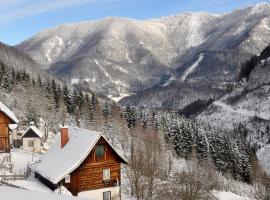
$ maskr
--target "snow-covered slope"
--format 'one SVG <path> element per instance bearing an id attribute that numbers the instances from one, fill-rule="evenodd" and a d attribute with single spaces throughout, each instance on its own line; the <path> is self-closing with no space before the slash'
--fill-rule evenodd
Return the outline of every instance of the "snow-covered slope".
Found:
<path id="1" fill-rule="evenodd" d="M 270 69 L 270 45 L 254 60 L 258 60 L 256 64 L 249 64 L 245 65 L 244 71 L 250 71 L 249 75 L 241 80 L 233 89 L 233 90 L 214 102 L 202 113 L 196 118 L 205 123 L 222 130 L 236 134 L 240 134 L 241 138 L 243 135 L 247 141 L 256 145 L 258 149 L 262 148 L 258 153 L 258 157 L 262 164 L 270 175 L 269 160 L 266 155 L 270 153 L 269 142 L 270 144 Z"/>
<path id="2" fill-rule="evenodd" d="M 250 7 L 227 14 L 187 13 L 145 21 L 125 18 L 108 17 L 101 20 L 61 25 L 54 28 L 45 30 L 18 45 L 17 48 L 32 56 L 37 61 L 43 64 L 44 68 L 70 82 L 74 79 L 78 83 L 88 87 L 92 90 L 103 93 L 112 97 L 119 97 L 128 94 L 135 93 L 160 85 L 165 77 L 176 77 L 176 79 L 199 80 L 206 75 L 210 77 L 209 82 L 219 83 L 223 80 L 230 81 L 234 78 L 237 66 L 251 54 L 258 54 L 270 40 L 270 4 L 260 4 L 254 7 Z M 187 69 L 198 60 L 199 53 L 204 53 L 204 58 L 200 57 L 200 62 L 191 70 Z"/>

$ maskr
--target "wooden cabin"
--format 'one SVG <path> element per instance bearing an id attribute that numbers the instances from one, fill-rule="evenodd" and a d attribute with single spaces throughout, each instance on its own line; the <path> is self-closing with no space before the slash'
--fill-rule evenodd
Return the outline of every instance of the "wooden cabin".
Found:
<path id="1" fill-rule="evenodd" d="M 32 125 L 30 125 L 26 131 L 25 131 L 21 137 L 22 142 L 24 150 L 33 152 L 37 153 L 41 153 L 42 145 L 42 144 L 44 140 L 44 135 L 36 126 Z"/>
<path id="2" fill-rule="evenodd" d="M 4 104 L 0 102 L 0 152 L 10 152 L 11 145 L 10 142 L 10 131 L 14 128 L 10 125 L 13 124 L 18 124 L 18 120 L 12 111 L 7 108 Z"/>
<path id="3" fill-rule="evenodd" d="M 60 136 L 45 154 L 41 158 L 40 162 L 35 164 L 31 165 L 31 169 L 35 172 L 36 177 L 46 185 L 53 190 L 61 186 L 65 186 L 73 195 L 85 198 L 89 198 L 97 200 L 112 200 L 110 199 L 118 200 L 120 199 L 121 175 L 121 163 L 128 164 L 125 159 L 108 141 L 101 133 L 86 130 L 72 127 L 67 128 L 62 128 Z"/>

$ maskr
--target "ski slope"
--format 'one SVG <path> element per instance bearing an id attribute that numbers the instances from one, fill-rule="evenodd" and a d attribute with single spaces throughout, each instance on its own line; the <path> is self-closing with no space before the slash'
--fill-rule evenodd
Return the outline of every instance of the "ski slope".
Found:
<path id="1" fill-rule="evenodd" d="M 184 73 L 181 78 L 181 81 L 185 81 L 186 79 L 190 74 L 194 72 L 194 71 L 198 66 L 203 59 L 204 58 L 204 54 L 200 54 L 199 57 L 196 62 L 191 65 Z"/>

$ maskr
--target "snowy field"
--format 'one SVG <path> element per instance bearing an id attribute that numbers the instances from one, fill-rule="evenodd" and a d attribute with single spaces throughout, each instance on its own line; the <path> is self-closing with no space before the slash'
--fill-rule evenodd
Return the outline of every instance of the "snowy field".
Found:
<path id="1" fill-rule="evenodd" d="M 27 164 L 31 162 L 35 162 L 35 161 L 39 160 L 40 154 L 36 154 L 31 152 L 24 151 L 21 149 L 12 149 L 10 154 L 6 153 L 0 154 L 0 162 L 2 165 L 2 167 L 0 171 L 0 175 L 25 175 L 27 171 Z M 11 159 L 11 163 L 10 161 Z"/>
<path id="2" fill-rule="evenodd" d="M 23 178 L 20 180 L 12 177 L 15 175 L 26 175 L 27 171 L 27 165 L 30 163 L 38 161 L 41 155 L 39 154 L 34 153 L 22 150 L 23 149 L 12 149 L 10 154 L 11 158 L 11 164 L 12 165 L 8 164 L 9 160 L 5 160 L 6 164 L 4 165 L 9 165 L 12 167 L 1 171 L 1 175 L 11 175 L 3 181 L 7 183 L 18 187 L 35 191 L 49 192 L 53 192 L 50 190 L 45 186 L 33 177 L 35 175 L 31 174 L 26 180 L 23 180 Z M 5 154 L 1 156 L 3 157 L 9 157 L 9 154 Z"/>
<path id="3" fill-rule="evenodd" d="M 13 173 L 16 174 L 26 174 L 27 170 L 27 166 L 30 162 L 31 163 L 38 161 L 41 155 L 40 154 L 32 153 L 34 152 L 25 151 L 21 149 L 13 149 L 11 152 L 11 160 L 13 167 Z"/>

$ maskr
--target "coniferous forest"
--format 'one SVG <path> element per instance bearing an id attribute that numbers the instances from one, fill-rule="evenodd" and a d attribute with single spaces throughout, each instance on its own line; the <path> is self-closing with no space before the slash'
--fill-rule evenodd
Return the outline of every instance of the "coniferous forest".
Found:
<path id="1" fill-rule="evenodd" d="M 161 198 L 163 196 L 162 191 L 156 189 L 153 187 L 171 187 L 168 185 L 171 180 L 173 171 L 173 163 L 186 163 L 187 166 L 196 164 L 206 175 L 207 180 L 200 180 L 202 185 L 204 182 L 209 181 L 208 188 L 192 188 L 202 190 L 202 196 L 206 196 L 210 193 L 204 193 L 203 190 L 210 190 L 227 187 L 224 183 L 220 183 L 220 180 L 216 180 L 218 176 L 223 177 L 230 177 L 237 181 L 242 181 L 248 184 L 261 184 L 257 177 L 265 176 L 264 172 L 260 167 L 256 155 L 256 146 L 248 142 L 240 129 L 230 134 L 214 129 L 209 126 L 203 126 L 194 120 L 185 118 L 180 112 L 175 112 L 155 109 L 130 107 L 129 105 L 122 107 L 107 99 L 98 98 L 97 95 L 84 92 L 80 89 L 68 86 L 55 79 L 47 79 L 43 80 L 39 75 L 37 79 L 31 77 L 26 71 L 20 71 L 7 67 L 2 62 L 0 71 L 1 93 L 4 96 L 11 93 L 24 93 L 31 94 L 31 99 L 14 98 L 11 105 L 16 108 L 16 103 L 21 110 L 21 105 L 25 103 L 26 112 L 23 117 L 24 119 L 23 124 L 27 125 L 31 122 L 38 124 L 40 118 L 44 119 L 48 118 L 47 125 L 56 135 L 59 124 L 65 125 L 67 124 L 98 131 L 104 132 L 109 139 L 121 149 L 127 152 L 127 156 L 130 157 L 130 163 L 127 175 L 131 185 L 131 194 L 138 199 L 153 198 L 157 195 Z M 140 179 L 143 179 L 146 184 L 153 184 L 151 188 L 145 187 L 141 188 L 137 185 Z M 156 180 L 166 180 L 167 184 L 165 185 L 156 182 Z M 217 172 L 216 176 L 209 172 L 209 168 Z M 193 174 L 197 173 L 194 168 L 189 172 Z M 188 191 L 184 190 L 179 192 L 184 195 Z M 163 155 L 163 162 L 159 160 L 160 155 Z M 185 174 L 178 174 L 182 179 Z M 148 160 L 149 157 L 153 157 L 153 160 Z M 170 192 L 176 192 L 176 188 Z M 147 162 L 146 166 L 141 164 Z M 193 180 L 193 184 L 197 180 Z M 187 184 L 185 182 L 179 184 Z"/>

